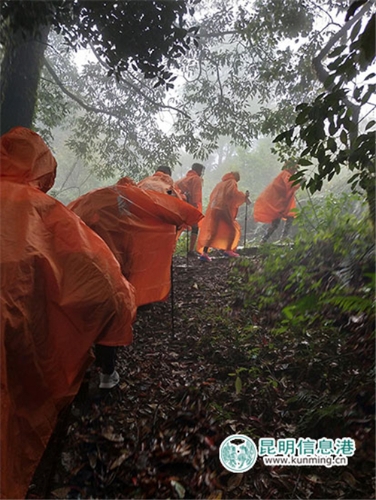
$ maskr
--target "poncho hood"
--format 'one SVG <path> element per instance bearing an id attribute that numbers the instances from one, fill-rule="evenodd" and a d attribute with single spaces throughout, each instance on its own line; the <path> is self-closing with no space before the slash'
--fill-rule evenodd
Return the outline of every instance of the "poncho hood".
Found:
<path id="1" fill-rule="evenodd" d="M 226 174 L 222 177 L 222 179 L 220 180 L 224 181 L 231 180 L 235 180 L 237 183 L 237 180 L 234 174 L 234 173 L 231 172 Z"/>
<path id="2" fill-rule="evenodd" d="M 200 175 L 195 171 L 191 169 L 191 170 L 188 171 L 186 175 L 186 177 L 190 177 L 195 176 L 200 177 Z"/>
<path id="3" fill-rule="evenodd" d="M 126 186 L 127 185 L 131 185 L 135 186 L 136 185 L 135 183 L 130 177 L 126 176 L 124 177 L 119 179 L 116 184 L 118 185 L 122 185 Z"/>
<path id="4" fill-rule="evenodd" d="M 36 133 L 24 127 L 16 127 L 0 137 L 0 179 L 18 183 L 32 185 L 45 192 L 46 192 L 53 186 L 56 173 L 57 162 L 42 138 Z"/>

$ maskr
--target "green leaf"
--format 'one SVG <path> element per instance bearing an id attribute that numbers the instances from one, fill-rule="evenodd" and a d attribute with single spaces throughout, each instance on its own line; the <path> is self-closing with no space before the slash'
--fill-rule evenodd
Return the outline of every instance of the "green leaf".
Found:
<path id="1" fill-rule="evenodd" d="M 326 79 L 324 83 L 325 88 L 329 89 L 333 84 L 337 75 L 335 73 L 330 75 L 326 78 Z"/>
<path id="2" fill-rule="evenodd" d="M 334 153 L 335 153 L 337 149 L 337 145 L 335 139 L 331 137 L 328 140 L 328 148 Z"/>
<path id="3" fill-rule="evenodd" d="M 292 128 L 288 130 L 283 132 L 275 137 L 273 140 L 273 143 L 281 141 L 285 139 L 291 139 L 293 132 L 294 129 Z"/>
<path id="4" fill-rule="evenodd" d="M 328 302 L 337 306 L 341 308 L 345 312 L 371 312 L 373 308 L 373 302 L 371 299 L 358 296 L 335 296 L 328 299 Z"/>
<path id="5" fill-rule="evenodd" d="M 301 158 L 300 157 L 298 161 L 299 165 L 304 166 L 309 166 L 313 164 L 312 161 L 311 161 L 307 159 Z"/>
<path id="6" fill-rule="evenodd" d="M 375 94 L 376 86 L 376 85 L 370 85 L 368 90 L 363 96 L 361 102 L 362 106 L 363 105 L 369 102 L 370 97 L 374 95 Z"/>
<path id="7" fill-rule="evenodd" d="M 346 46 L 345 45 L 341 45 L 334 49 L 328 56 L 328 58 L 332 58 L 336 57 L 341 54 L 345 50 Z"/>
<path id="8" fill-rule="evenodd" d="M 236 394 L 240 394 L 240 393 L 242 390 L 242 382 L 240 377 L 238 375 L 235 381 L 235 386 Z"/>
<path id="9" fill-rule="evenodd" d="M 372 78 L 376 77 L 376 73 L 371 73 L 367 75 L 364 79 L 364 81 L 366 81 L 370 79 L 374 79 Z"/>
<path id="10" fill-rule="evenodd" d="M 340 139 L 343 144 L 346 145 L 347 145 L 347 132 L 344 130 L 342 130 L 340 135 Z"/>
<path id="11" fill-rule="evenodd" d="M 182 499 L 185 497 L 185 488 L 178 482 L 172 479 L 171 484 L 174 488 L 179 498 Z"/>

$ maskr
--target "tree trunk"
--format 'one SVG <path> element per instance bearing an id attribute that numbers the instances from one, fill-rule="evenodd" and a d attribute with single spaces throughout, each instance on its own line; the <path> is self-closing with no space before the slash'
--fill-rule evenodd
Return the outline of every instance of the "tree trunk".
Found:
<path id="1" fill-rule="evenodd" d="M 43 61 L 46 46 L 50 29 L 50 25 L 43 25 L 38 28 L 34 34 L 25 33 L 20 30 L 14 33 L 9 34 L 1 67 L 1 134 L 5 133 L 15 126 L 22 126 L 31 128 L 35 112 L 37 100 L 37 93 Z"/>
<path id="2" fill-rule="evenodd" d="M 373 183 L 370 185 L 366 191 L 367 195 L 367 201 L 370 213 L 370 217 L 372 225 L 373 232 L 374 238 L 376 235 L 376 196 L 375 187 Z"/>

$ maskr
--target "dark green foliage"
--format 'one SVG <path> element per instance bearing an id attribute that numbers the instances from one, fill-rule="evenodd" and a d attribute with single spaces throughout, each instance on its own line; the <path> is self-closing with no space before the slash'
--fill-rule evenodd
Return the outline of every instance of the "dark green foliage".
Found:
<path id="1" fill-rule="evenodd" d="M 331 196 L 301 210 L 297 222 L 299 232 L 293 244 L 283 246 L 265 245 L 255 261 L 242 260 L 233 267 L 232 282 L 243 302 L 248 315 L 249 326 L 242 329 L 240 347 L 243 359 L 230 376 L 242 379 L 235 389 L 244 404 L 255 391 L 257 396 L 252 402 L 252 414 L 261 418 L 259 433 L 264 436 L 263 429 L 269 418 L 275 426 L 275 437 L 292 434 L 314 438 L 350 435 L 361 440 L 368 432 L 371 439 L 373 434 L 374 386 L 375 271 L 374 266 L 375 248 L 366 208 L 360 197 L 345 195 L 337 198 Z M 372 458 L 373 449 L 364 444 L 359 451 L 360 456 Z M 271 405 L 265 407 L 266 394 Z M 257 405 L 260 399 L 264 405 Z"/>
<path id="2" fill-rule="evenodd" d="M 191 35 L 195 34 L 195 29 L 185 29 L 183 19 L 189 8 L 187 1 L 128 1 L 111 2 L 58 0 L 60 1 L 4 1 L 1 5 L 1 22 L 7 25 L 8 34 L 20 29 L 26 33 L 36 33 L 42 24 L 51 24 L 58 33 L 62 33 L 65 39 L 72 48 L 85 47 L 92 44 L 110 67 L 109 75 L 113 73 L 119 78 L 132 64 L 148 78 L 157 78 L 157 84 L 171 84 L 174 78 L 166 65 L 166 59 L 170 61 L 182 54 L 188 49 Z"/>
<path id="3" fill-rule="evenodd" d="M 4 55 L 1 71 L 1 130 L 3 134 L 14 126 L 32 127 L 35 118 L 34 114 L 41 67 L 50 29 L 62 34 L 69 47 L 75 49 L 90 46 L 107 68 L 107 76 L 113 75 L 118 82 L 124 73 L 131 68 L 136 72 L 141 72 L 145 78 L 152 79 L 154 87 L 164 85 L 167 89 L 172 88 L 175 78 L 168 66 L 178 57 L 185 53 L 196 30 L 195 28 L 184 29 L 184 16 L 188 11 L 188 3 L 184 1 L 171 1 L 167 2 L 149 1 L 133 2 L 61 1 L 33 1 L 1 2 L 0 21 L 2 29 L 1 43 L 4 48 Z M 71 98 L 75 96 L 68 92 Z"/>
<path id="4" fill-rule="evenodd" d="M 324 181 L 329 181 L 345 167 L 354 173 L 349 180 L 353 192 L 360 188 L 365 192 L 369 207 L 371 221 L 375 222 L 375 144 L 376 134 L 375 121 L 370 118 L 375 105 L 372 101 L 376 88 L 374 81 L 375 75 L 370 66 L 375 58 L 375 14 L 366 16 L 368 11 L 364 10 L 364 14 L 351 26 L 352 13 L 347 16 L 349 25 L 346 44 L 341 37 L 341 43 L 328 53 L 327 69 L 324 68 L 322 58 L 326 55 L 324 50 L 314 61 L 325 89 L 310 103 L 304 102 L 295 108 L 297 113 L 294 126 L 276 137 L 275 142 L 283 142 L 289 147 L 295 143 L 301 144 L 299 164 L 304 167 L 317 162 L 318 168 L 305 183 L 311 194 L 321 190 Z M 302 177 L 307 169 L 302 169 L 296 178 Z M 369 2 L 358 2 L 360 6 Z"/>
<path id="5" fill-rule="evenodd" d="M 280 312 L 283 328 L 293 325 L 299 328 L 321 324 L 324 320 L 329 324 L 335 323 L 338 314 L 356 314 L 361 312 L 371 316 L 373 309 L 374 279 L 372 279 L 374 246 L 370 225 L 365 215 L 366 210 L 359 197 L 344 194 L 338 198 L 332 195 L 316 201 L 315 205 L 308 205 L 301 209 L 297 219 L 298 233 L 295 239 L 293 249 L 289 246 L 273 248 L 272 254 L 270 245 L 264 247 L 265 258 L 261 271 L 249 275 L 249 282 L 245 287 L 255 291 L 258 298 L 257 306 L 262 309 L 272 309 L 275 315 L 277 305 Z"/>

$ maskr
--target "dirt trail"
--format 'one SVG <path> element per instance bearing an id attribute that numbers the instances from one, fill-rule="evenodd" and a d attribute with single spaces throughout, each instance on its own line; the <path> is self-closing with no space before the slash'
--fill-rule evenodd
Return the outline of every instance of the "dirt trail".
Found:
<path id="1" fill-rule="evenodd" d="M 223 345 L 219 346 L 219 353 L 211 352 L 209 357 L 205 356 L 206 346 L 200 341 L 215 330 L 215 316 L 221 316 L 235 299 L 227 281 L 231 264 L 229 259 L 218 257 L 210 263 L 204 263 L 194 258 L 188 259 L 174 256 L 173 279 L 173 311 L 170 297 L 165 303 L 157 303 L 140 308 L 134 328 L 134 343 L 128 347 L 119 349 L 118 368 L 121 378 L 120 386 L 112 391 L 100 391 L 97 387 L 99 377 L 94 367 L 55 437 L 53 449 L 42 461 L 29 492 L 30 498 L 154 498 L 180 497 L 183 493 L 189 497 L 206 498 L 215 488 L 213 483 L 221 467 L 218 460 L 218 442 L 226 437 L 217 426 L 214 415 L 208 410 L 211 394 L 220 390 L 220 381 L 233 367 L 225 365 L 219 370 L 216 355 L 222 356 Z"/>
<path id="2" fill-rule="evenodd" d="M 134 328 L 134 344 L 119 350 L 118 367 L 121 377 L 121 385 L 109 391 L 98 390 L 98 373 L 93 366 L 78 396 L 64 415 L 36 474 L 28 498 L 160 498 L 232 499 L 257 498 L 373 498 L 374 456 L 374 420 L 372 411 L 359 405 L 357 383 L 348 385 L 351 394 L 343 394 L 343 383 L 338 378 L 338 366 L 325 362 L 333 357 L 339 339 L 343 345 L 346 377 L 352 379 L 360 370 L 358 360 L 370 365 L 374 358 L 373 343 L 357 330 L 344 336 L 340 331 L 325 335 L 318 332 L 312 339 L 316 366 L 327 367 L 326 378 L 311 374 L 313 360 L 306 356 L 307 342 L 289 331 L 284 335 L 275 335 L 272 328 L 281 321 L 278 308 L 261 313 L 242 297 L 238 284 L 246 279 L 247 272 L 257 272 L 263 263 L 257 255 L 249 255 L 253 265 L 238 275 L 231 272 L 233 261 L 219 256 L 209 263 L 191 259 L 175 256 L 173 278 L 174 313 L 172 318 L 171 300 L 140 308 Z M 219 446 L 225 438 L 234 433 L 244 433 L 257 441 L 260 437 L 336 437 L 354 436 L 357 441 L 357 451 L 347 467 L 267 467 L 260 458 L 247 474 L 231 474 L 219 462 Z M 323 384 L 326 391 L 333 391 L 332 400 L 340 393 L 346 410 L 318 418 L 320 408 L 316 405 L 316 417 L 312 420 L 312 404 L 324 395 L 318 384 Z"/>

